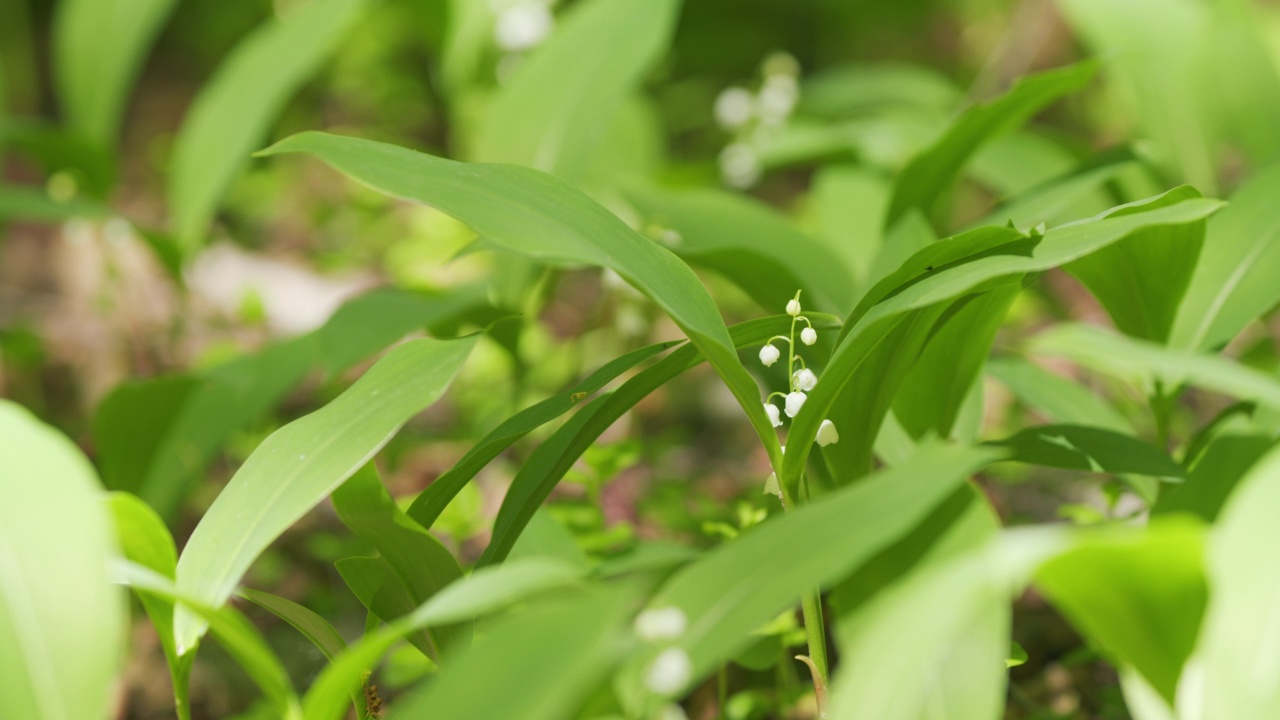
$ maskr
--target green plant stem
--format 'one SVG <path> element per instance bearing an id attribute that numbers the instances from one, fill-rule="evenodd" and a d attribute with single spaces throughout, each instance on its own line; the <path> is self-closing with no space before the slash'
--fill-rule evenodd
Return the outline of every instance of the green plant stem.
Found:
<path id="1" fill-rule="evenodd" d="M 802 599 L 802 614 L 807 638 L 809 654 L 808 658 L 812 662 L 811 669 L 813 676 L 816 696 L 819 702 L 819 717 L 825 717 L 825 700 L 828 681 L 828 664 L 825 631 L 820 592 L 815 589 L 805 593 Z"/>

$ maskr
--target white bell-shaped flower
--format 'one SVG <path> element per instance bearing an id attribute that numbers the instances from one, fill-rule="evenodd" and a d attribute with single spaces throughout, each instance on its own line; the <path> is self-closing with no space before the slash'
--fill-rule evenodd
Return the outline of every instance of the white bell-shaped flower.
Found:
<path id="1" fill-rule="evenodd" d="M 767 414 L 773 427 L 779 427 L 783 424 L 780 418 L 780 412 L 777 406 L 771 403 L 765 403 L 764 407 Z"/>
<path id="2" fill-rule="evenodd" d="M 547 4 L 535 0 L 518 2 L 503 10 L 496 19 L 494 33 L 496 42 L 500 48 L 508 52 L 520 52 L 537 46 L 553 31 L 555 19 Z"/>
<path id="3" fill-rule="evenodd" d="M 776 473 L 771 473 L 766 480 L 764 486 L 764 494 L 769 494 L 774 495 L 780 498 L 782 497 L 780 486 L 777 478 Z"/>
<path id="4" fill-rule="evenodd" d="M 772 366 L 780 357 L 780 352 L 778 348 L 768 343 L 760 349 L 759 356 L 761 362 L 766 366 Z"/>
<path id="5" fill-rule="evenodd" d="M 687 619 L 685 613 L 679 608 L 672 606 L 646 609 L 637 616 L 634 623 L 634 629 L 638 637 L 649 642 L 654 642 L 674 640 L 684 633 L 687 626 Z"/>
<path id="6" fill-rule="evenodd" d="M 816 343 L 817 339 L 817 332 L 811 327 L 806 327 L 801 332 L 800 337 L 803 344 L 810 346 Z"/>
<path id="7" fill-rule="evenodd" d="M 789 315 L 794 317 L 799 315 L 801 311 L 801 306 L 798 299 L 790 299 L 786 306 L 786 313 Z"/>
<path id="8" fill-rule="evenodd" d="M 672 647 L 665 650 L 658 655 L 650 666 L 645 678 L 645 684 L 651 691 L 664 696 L 673 696 L 683 690 L 691 678 L 692 674 L 692 663 L 686 651 L 678 647 Z"/>
<path id="9" fill-rule="evenodd" d="M 721 92 L 715 101 L 714 112 L 718 125 L 727 130 L 736 130 L 750 121 L 755 112 L 755 98 L 753 94 L 744 88 L 736 87 L 730 87 Z"/>
<path id="10" fill-rule="evenodd" d="M 788 417 L 794 418 L 800 411 L 807 399 L 807 395 L 803 392 L 796 391 L 788 394 L 785 398 L 785 412 Z"/>
<path id="11" fill-rule="evenodd" d="M 803 368 L 795 372 L 793 379 L 794 385 L 802 391 L 807 392 L 812 390 L 817 382 L 817 375 L 807 368 Z"/>
<path id="12" fill-rule="evenodd" d="M 839 442 L 839 434 L 836 427 L 833 422 L 828 419 L 824 419 L 820 425 L 816 437 L 816 442 L 821 446 L 825 446 Z"/>

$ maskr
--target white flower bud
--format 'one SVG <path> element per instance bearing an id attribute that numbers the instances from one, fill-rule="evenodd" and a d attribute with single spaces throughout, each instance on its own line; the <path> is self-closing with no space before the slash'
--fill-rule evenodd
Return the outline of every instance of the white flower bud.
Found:
<path id="1" fill-rule="evenodd" d="M 811 346 L 817 342 L 817 332 L 811 327 L 806 327 L 801 332 L 800 336 L 802 343 L 808 346 Z"/>
<path id="2" fill-rule="evenodd" d="M 542 2 L 532 1 L 530 2 L 519 2 L 505 9 L 498 15 L 494 32 L 496 41 L 499 47 L 508 52 L 520 52 L 534 47 L 542 42 L 553 30 L 555 19 L 548 6 Z"/>
<path id="3" fill-rule="evenodd" d="M 765 403 L 764 407 L 773 427 L 780 427 L 782 424 L 778 407 L 771 403 Z"/>
<path id="4" fill-rule="evenodd" d="M 637 616 L 634 623 L 634 629 L 638 637 L 646 641 L 653 642 L 674 640 L 684 633 L 687 625 L 687 618 L 682 610 L 673 606 L 646 609 Z"/>
<path id="5" fill-rule="evenodd" d="M 785 400 L 785 412 L 787 416 L 793 418 L 799 413 L 807 398 L 806 393 L 797 391 L 787 394 Z"/>
<path id="6" fill-rule="evenodd" d="M 673 647 L 665 650 L 658 655 L 650 666 L 645 679 L 646 686 L 655 693 L 666 696 L 672 696 L 683 690 L 691 678 L 692 672 L 692 665 L 689 656 L 682 648 Z"/>
<path id="7" fill-rule="evenodd" d="M 749 91 L 738 87 L 731 87 L 722 91 L 716 99 L 714 111 L 717 122 L 721 127 L 727 130 L 734 130 L 746 124 L 754 114 L 754 97 Z"/>
<path id="8" fill-rule="evenodd" d="M 781 498 L 782 494 L 780 488 L 779 482 L 775 473 L 771 473 L 765 481 L 764 490 L 764 494 L 771 494 Z"/>
<path id="9" fill-rule="evenodd" d="M 780 351 L 774 345 L 768 344 L 761 348 L 759 355 L 760 361 L 766 366 L 772 366 L 780 357 Z"/>
<path id="10" fill-rule="evenodd" d="M 719 156 L 719 164 L 722 178 L 726 184 L 738 188 L 748 188 L 755 184 L 760 178 L 762 171 L 759 159 L 755 151 L 747 145 L 742 143 L 732 143 L 724 148 Z"/>
<path id="11" fill-rule="evenodd" d="M 797 299 L 788 300 L 786 307 L 786 313 L 789 315 L 794 317 L 799 315 L 801 311 L 801 305 Z"/>
<path id="12" fill-rule="evenodd" d="M 817 377 L 810 369 L 803 368 L 794 374 L 793 381 L 796 387 L 805 392 L 811 391 L 817 383 Z"/>
<path id="13" fill-rule="evenodd" d="M 816 437 L 816 442 L 821 446 L 838 443 L 839 439 L 839 434 L 835 425 L 828 419 L 824 419 L 820 425 Z"/>

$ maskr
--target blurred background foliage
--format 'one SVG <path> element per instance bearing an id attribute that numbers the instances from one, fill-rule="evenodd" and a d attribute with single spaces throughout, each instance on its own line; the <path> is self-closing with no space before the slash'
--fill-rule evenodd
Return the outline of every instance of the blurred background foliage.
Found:
<path id="1" fill-rule="evenodd" d="M 803 231 L 824 240 L 859 284 L 884 273 L 869 265 L 891 207 L 891 179 L 966 107 L 998 96 L 1019 76 L 1094 57 L 1100 72 L 1024 128 L 1018 119 L 965 163 L 962 182 L 933 212 L 904 226 L 927 241 L 982 221 L 1030 226 L 1007 201 L 1031 191 L 1055 192 L 1051 226 L 1186 183 L 1223 198 L 1280 157 L 1280 4 L 1244 0 L 687 0 L 668 26 L 635 26 L 600 42 L 650 43 L 632 68 L 569 54 L 540 58 L 539 46 L 573 30 L 590 3 L 529 0 L 385 0 L 350 5 L 305 58 L 288 46 L 273 56 L 262 33 L 326 0 L 187 0 L 155 3 L 155 44 L 140 43 L 134 80 L 126 57 L 119 112 L 84 109 L 68 99 L 111 90 L 101 78 L 76 91 L 59 54 L 58 13 L 78 1 L 0 0 L 0 391 L 80 441 L 110 487 L 138 493 L 163 514 L 181 543 L 237 464 L 272 430 L 333 398 L 385 347 L 412 331 L 449 335 L 518 315 L 482 341 L 447 400 L 411 423 L 382 455 L 392 493 L 410 499 L 502 419 L 642 343 L 680 336 L 655 307 L 606 272 L 550 268 L 495 253 L 469 230 L 436 210 L 395 202 L 298 157 L 251 160 L 247 154 L 299 130 L 318 129 L 376 139 L 455 158 L 529 163 L 571 180 L 658 241 L 702 262 L 703 278 L 730 322 L 775 313 L 804 278 L 743 276 L 743 264 L 717 243 L 723 231 L 762 236 L 751 257 L 788 252 L 784 234 Z M 759 490 L 768 464 L 718 380 L 704 368 L 668 384 L 625 416 L 576 466 L 521 542 L 556 545 L 593 562 L 618 557 L 642 538 L 708 546 L 728 540 L 776 509 Z M 1033 591 L 1016 605 L 1015 636 L 1029 657 L 1012 675 L 1008 718 L 1127 717 L 1114 672 Z M 326 505 L 309 515 L 256 564 L 247 583 L 303 603 L 357 635 L 365 617 L 332 563 L 364 549 Z M 1008 465 L 982 479 L 1005 524 L 1122 518 L 1144 507 L 1125 478 Z M 479 556 L 504 486 L 550 428 L 543 428 L 489 465 L 433 527 L 466 562 Z M 1105 320 L 1095 301 L 1066 273 L 1055 272 L 1019 296 L 996 341 L 997 353 L 1053 319 Z M 975 434 L 1000 438 L 1053 410 L 1027 402 L 1024 387 L 1044 380 L 1008 358 L 991 362 Z M 130 666 L 127 718 L 166 717 L 170 706 L 162 656 L 150 626 L 139 622 Z M 214 647 L 202 655 L 191 689 L 198 718 L 247 712 L 248 679 Z M 765 718 L 778 706 L 757 681 L 775 671 L 784 690 L 802 685 L 770 644 L 735 669 L 730 718 Z M 566 148 L 548 162 L 522 139 L 521 131 L 578 101 L 596 124 L 564 133 Z M 1108 421 L 1152 438 L 1160 431 L 1133 394 L 1111 380 L 1059 367 L 1115 403 Z M 302 686 L 324 663 L 319 653 L 273 616 L 254 613 Z M 1258 322 L 1229 349 L 1254 367 L 1276 368 L 1274 332 Z M 388 694 L 431 669 L 407 646 L 391 658 L 384 680 Z M 220 88 L 245 112 L 212 118 L 208 137 L 188 123 Z M 1222 408 L 1213 399 L 1194 396 L 1180 422 L 1184 433 Z M 217 87 L 252 51 L 265 54 L 232 88 Z M 109 46 L 127 27 L 80 28 Z M 512 86 L 526 62 L 549 82 Z M 773 636 L 799 643 L 794 619 L 783 617 Z M 580 82 L 579 96 L 553 89 L 559 77 Z"/>

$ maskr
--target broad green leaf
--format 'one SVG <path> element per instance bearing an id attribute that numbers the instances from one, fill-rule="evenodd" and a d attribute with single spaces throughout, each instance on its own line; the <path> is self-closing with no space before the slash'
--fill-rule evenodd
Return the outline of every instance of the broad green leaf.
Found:
<path id="1" fill-rule="evenodd" d="M 282 428 L 266 439 L 240 468 L 195 529 L 178 562 L 177 585 L 183 593 L 213 607 L 221 606 L 255 558 L 280 534 L 362 466 L 412 417 L 440 397 L 467 357 L 479 336 L 447 341 L 424 339 L 405 342 L 379 361 L 349 389 L 325 407 Z M 202 622 L 180 606 L 175 617 L 175 633 L 180 654 L 192 650 L 202 631 Z"/>
<path id="2" fill-rule="evenodd" d="M 508 491 L 496 519 L 491 542 L 478 562 L 479 566 L 502 561 L 511 550 L 526 525 L 558 482 L 598 437 L 625 413 L 655 390 L 682 373 L 700 364 L 704 359 L 693 345 L 684 345 L 629 380 L 608 396 L 597 400 L 583 409 L 545 441 L 521 468 Z M 736 347 L 743 347 L 763 343 L 767 338 L 787 331 L 792 319 L 788 316 L 773 316 L 733 326 L 731 338 Z M 814 314 L 810 319 L 818 330 L 830 329 L 834 325 L 832 319 Z"/>
<path id="3" fill-rule="evenodd" d="M 1192 465 L 1185 482 L 1164 489 L 1152 511 L 1153 515 L 1181 512 L 1195 514 L 1210 523 L 1215 522 L 1221 509 L 1241 479 L 1275 444 L 1275 438 L 1264 435 L 1225 433 L 1212 439 Z"/>
<path id="4" fill-rule="evenodd" d="M 390 719 L 432 716 L 494 720 L 555 720 L 573 715 L 589 691 L 605 677 L 620 655 L 631 593 L 619 587 L 541 603 L 533 609 L 492 622 L 472 649 L 446 668 L 427 687 L 399 701 Z"/>
<path id="5" fill-rule="evenodd" d="M 402 636 L 423 627 L 468 621 L 503 608 L 537 593 L 568 585 L 582 577 L 584 570 L 545 558 L 513 561 L 502 566 L 479 570 L 449 586 L 412 613 L 365 637 L 338 656 L 324 669 L 304 697 L 305 720 L 340 720 L 347 696 L 360 687 L 362 677 Z"/>
<path id="6" fill-rule="evenodd" d="M 1222 346 L 1232 339 L 1249 323 L 1271 310 L 1280 300 L 1280 285 L 1274 280 L 1280 269 L 1280 221 L 1274 213 L 1274 199 L 1280 190 L 1280 165 L 1258 174 L 1231 197 L 1231 204 L 1209 221 L 1203 249 L 1175 321 L 1170 342 L 1172 346 L 1189 349 L 1212 349 Z"/>
<path id="7" fill-rule="evenodd" d="M 424 528 L 430 528 L 456 494 L 486 465 L 500 453 L 530 432 L 564 414 L 626 371 L 674 346 L 679 342 L 666 342 L 649 345 L 630 352 L 606 364 L 578 383 L 566 390 L 519 412 L 499 425 L 478 442 L 449 470 L 437 478 L 415 500 L 407 511 L 408 516 Z"/>
<path id="8" fill-rule="evenodd" d="M 1280 161 L 1280 141 L 1268 119 L 1280 116 L 1280 76 L 1269 46 L 1268 25 L 1262 8 L 1244 0 L 1229 0 L 1212 4 L 1206 54 L 1210 61 L 1211 82 L 1209 90 L 1209 104 L 1219 109 L 1221 130 L 1224 138 L 1244 151 L 1255 166 Z"/>
<path id="9" fill-rule="evenodd" d="M 153 41 L 176 4 L 176 0 L 67 0 L 58 4 L 53 33 L 54 81 L 61 107 L 70 126 L 94 144 L 106 148 L 114 146 L 131 87 L 143 65 Z"/>
<path id="10" fill-rule="evenodd" d="M 409 586 L 400 579 L 387 561 L 380 557 L 352 557 L 339 560 L 334 565 L 348 587 L 377 620 L 390 622 L 410 614 L 416 608 Z M 436 641 L 427 629 L 418 629 L 406 635 L 405 639 L 426 657 L 436 661 L 439 657 Z"/>
<path id="11" fill-rule="evenodd" d="M 1213 154 L 1215 142 L 1211 104 L 1205 96 L 1206 71 L 1213 61 L 1205 53 L 1209 5 L 1191 0 L 1057 0 L 1064 16 L 1095 54 L 1108 58 L 1103 70 L 1128 116 L 1136 115 L 1143 135 L 1155 144 L 1154 154 L 1161 165 L 1207 193 L 1215 192 L 1216 178 Z"/>
<path id="12" fill-rule="evenodd" d="M 103 146 L 89 140 L 75 131 L 46 121 L 28 117 L 0 117 L 0 148 L 17 152 L 38 164 L 47 177 L 60 173 L 69 174 L 74 181 L 80 204 L 87 205 L 89 200 L 106 201 L 116 176 L 114 148 Z M 98 207 L 98 214 L 106 214 L 105 208 Z"/>
<path id="13" fill-rule="evenodd" d="M 1199 222 L 1148 228 L 1133 233 L 1122 240 L 1067 265 L 1065 269 L 1083 282 L 1101 303 L 1121 330 L 1127 334 L 1144 339 L 1160 342 L 1168 340 L 1177 311 L 1192 277 L 1204 238 L 1206 222 Z M 1199 192 L 1188 186 L 1181 186 L 1155 199 L 1126 205 L 1108 212 L 1102 217 L 1116 217 L 1148 211 L 1155 208 L 1173 205 L 1184 199 L 1201 197 Z"/>
<path id="14" fill-rule="evenodd" d="M 1135 430 L 1134 425 L 1111 405 L 1082 385 L 1043 368 L 1023 358 L 1007 356 L 990 358 L 986 364 L 986 372 L 1006 386 L 1014 395 L 1031 409 L 1042 414 L 1050 421 L 1075 425 L 1089 425 L 1121 433 L 1132 434 Z"/>
<path id="15" fill-rule="evenodd" d="M 80 218 L 91 219 L 102 219 L 108 217 L 111 211 L 93 201 L 76 198 L 65 201 L 59 201 L 51 198 L 46 191 L 29 188 L 13 186 L 0 186 L 0 222 L 11 220 L 58 222 Z"/>
<path id="16" fill-rule="evenodd" d="M 526 558 L 551 558 L 585 570 L 592 566 L 591 560 L 577 542 L 571 531 L 558 521 L 545 505 L 532 514 L 504 562 L 511 562 Z"/>
<path id="17" fill-rule="evenodd" d="M 243 669 L 273 706 L 275 716 L 288 720 L 296 720 L 301 717 L 300 704 L 284 666 L 254 626 L 237 610 L 230 606 L 214 609 L 181 592 L 170 579 L 148 568 L 126 560 L 113 564 L 112 571 L 114 582 L 128 586 L 141 596 L 149 595 L 172 605 L 176 604 L 182 611 L 198 614 L 207 625 L 211 633 Z"/>
<path id="18" fill-rule="evenodd" d="M 286 622 L 310 641 L 331 661 L 348 646 L 339 633 L 327 620 L 308 608 L 288 599 L 268 593 L 247 588 L 241 588 L 237 594 L 277 616 Z"/>
<path id="19" fill-rule="evenodd" d="M 1280 381 L 1269 375 L 1239 364 L 1226 357 L 1170 348 L 1120 335 L 1095 326 L 1068 323 L 1057 326 L 1033 338 L 1028 349 L 1034 354 L 1065 358 L 1082 366 L 1116 377 L 1146 381 L 1157 380 L 1173 385 L 1183 381 L 1237 398 L 1253 401 L 1270 408 L 1280 409 Z"/>
<path id="20" fill-rule="evenodd" d="M 1082 536 L 1072 549 L 1046 562 L 1037 573 L 1036 585 L 1064 615 L 1110 659 L 1133 666 L 1171 704 L 1180 673 L 1195 644 L 1208 593 L 1203 568 L 1204 530 L 1200 522 L 1174 518 L 1153 522 L 1139 533 L 1126 528 Z M 1266 715 L 1242 714 L 1221 717 L 1261 717 Z"/>
<path id="21" fill-rule="evenodd" d="M 1017 196 L 975 223 L 974 227 L 1010 223 L 1024 232 L 1043 223 L 1047 227 L 1052 228 L 1074 220 L 1093 216 L 1103 211 L 1111 204 L 1109 195 L 1104 192 L 1104 186 L 1122 173 L 1137 167 L 1130 154 L 1095 166 L 1090 166 L 1071 172 Z"/>
<path id="22" fill-rule="evenodd" d="M 174 541 L 163 521 L 150 506 L 135 496 L 122 492 L 112 492 L 107 497 L 107 503 L 114 520 L 117 538 L 124 558 L 172 581 L 176 573 L 177 553 Z M 185 720 L 190 717 L 188 693 L 189 680 L 194 661 L 194 654 L 181 657 L 177 653 L 173 626 L 174 606 L 172 600 L 150 593 L 139 593 L 138 597 L 159 638 L 170 672 L 177 716 Z"/>
<path id="23" fill-rule="evenodd" d="M 1007 460 L 1052 467 L 1098 473 L 1143 475 L 1160 478 L 1181 479 L 1186 472 L 1163 451 L 1132 436 L 1093 426 L 1067 425 L 1045 425 L 1025 428 L 1012 436 L 989 444 L 1006 448 L 1011 452 Z"/>
<path id="24" fill-rule="evenodd" d="M 1083 88 L 1093 77 L 1096 67 L 1094 62 L 1085 62 L 1022 78 L 1008 92 L 996 99 L 976 105 L 966 110 L 934 144 L 916 156 L 898 176 L 885 220 L 890 228 L 912 208 L 918 208 L 933 217 L 938 217 L 946 194 L 970 158 L 985 142 L 1018 128 L 1053 101 Z"/>
<path id="25" fill-rule="evenodd" d="M 1022 288 L 1017 284 L 982 294 L 968 297 L 953 305 L 935 327 L 927 343 L 911 368 L 893 402 L 894 413 L 901 425 L 914 437 L 919 438 L 930 431 L 939 437 L 950 437 L 969 387 L 976 381 L 980 382 L 982 367 L 1008 310 Z"/>
<path id="26" fill-rule="evenodd" d="M 962 93 L 951 80 L 942 74 L 926 66 L 889 63 L 873 64 L 859 62 L 823 68 L 804 78 L 798 112 L 831 119 L 893 106 L 928 108 L 940 113 L 949 112 L 962 100 Z"/>
<path id="27" fill-rule="evenodd" d="M 6 716 L 35 720 L 102 720 L 115 714 L 113 696 L 125 649 L 128 615 L 125 595 L 108 582 L 108 562 L 115 554 L 110 517 L 92 466 L 72 442 L 13 402 L 0 400 L 0 551 L 0 692 Z"/>
<path id="28" fill-rule="evenodd" d="M 722 273 L 750 295 L 760 306 L 773 313 L 782 309 L 799 288 L 804 306 L 842 315 L 851 310 L 856 300 L 848 273 L 840 257 L 824 244 L 801 231 L 785 217 L 758 201 L 717 190 L 707 189 L 672 192 L 649 188 L 632 188 L 624 192 L 625 197 L 638 209 L 647 222 L 676 231 L 668 245 L 673 252 L 689 262 Z"/>
<path id="29" fill-rule="evenodd" d="M 1265 718 L 1280 712 L 1280 645 L 1275 638 L 1280 627 L 1276 614 L 1280 604 L 1280 574 L 1273 563 L 1261 560 L 1260 555 L 1276 545 L 1275 509 L 1280 503 L 1280 452 L 1272 450 L 1243 478 L 1226 503 L 1210 535 L 1205 561 L 1209 580 L 1210 598 L 1197 650 L 1203 673 L 1203 707 L 1187 707 L 1184 712 L 1189 717 L 1222 718 Z"/>
<path id="30" fill-rule="evenodd" d="M 1054 139 L 1044 134 L 1023 130 L 995 137 L 980 147 L 969 162 L 968 173 L 974 181 L 990 190 L 1000 199 L 1013 198 L 1044 184 L 1072 169 L 1076 162 L 1075 156 Z"/>
<path id="31" fill-rule="evenodd" d="M 335 48 L 364 9 L 364 0 L 307 0 L 281 21 L 273 18 L 250 34 L 233 50 L 194 101 L 175 139 L 168 195 L 174 230 L 180 247 L 189 255 L 203 245 L 205 234 L 220 201 L 289 98 L 312 76 Z"/>
<path id="32" fill-rule="evenodd" d="M 408 591 L 411 607 L 419 606 L 447 585 L 462 577 L 462 571 L 457 561 L 441 542 L 401 511 L 382 484 L 375 468 L 370 464 L 360 469 L 332 494 L 332 501 L 341 521 L 352 530 L 372 543 L 393 577 Z M 436 628 L 429 631 L 432 644 L 429 654 L 438 663 L 443 653 L 468 640 L 470 628 Z M 389 622 L 396 617 L 382 617 Z"/>
<path id="33" fill-rule="evenodd" d="M 1221 206 L 1221 202 L 1202 199 L 1189 199 L 1177 204 L 1132 215 L 1079 222 L 1057 228 L 1040 237 L 1021 239 L 1017 232 L 989 229 L 972 231 L 927 247 L 869 292 L 842 329 L 842 340 L 800 413 L 794 418 L 787 444 L 795 449 L 784 457 L 780 481 L 795 488 L 821 421 L 829 416 L 841 392 L 860 365 L 911 310 L 933 306 L 994 282 L 1007 282 L 1009 277 L 1039 272 L 1070 262 L 1146 227 L 1199 221 Z"/>
<path id="34" fill-rule="evenodd" d="M 834 164 L 819 169 L 814 176 L 810 192 L 815 224 L 815 233 L 845 260 L 844 274 L 852 276 L 855 289 L 860 292 L 867 287 L 871 279 L 871 266 L 883 242 L 882 232 L 883 218 L 889 199 L 889 184 L 879 173 L 856 165 Z"/>
<path id="35" fill-rule="evenodd" d="M 544 44 L 532 52 L 491 100 L 480 123 L 475 140 L 474 159 L 486 162 L 509 162 L 535 168 L 569 180 L 579 180 L 588 169 L 617 107 L 637 88 L 646 73 L 665 52 L 678 14 L 679 0 L 592 0 L 576 5 L 561 16 L 558 29 Z"/>
<path id="36" fill-rule="evenodd" d="M 819 497 L 724 544 L 677 572 L 649 603 L 654 607 L 674 606 L 684 611 L 689 620 L 689 629 L 677 642 L 692 658 L 695 680 L 749 644 L 749 632 L 797 602 L 804 591 L 836 581 L 914 529 L 930 512 L 962 486 L 969 474 L 999 455 L 978 449 L 939 445 L 922 449 L 905 463 L 852 486 Z"/>
<path id="37" fill-rule="evenodd" d="M 380 143 L 320 133 L 300 133 L 261 153 L 310 152 L 336 169 L 389 195 L 432 205 L 462 221 L 491 242 L 513 251 L 547 261 L 609 267 L 655 301 L 690 338 L 729 387 L 773 459 L 782 455 L 774 431 L 764 413 L 757 386 L 740 363 L 720 313 L 694 273 L 676 257 L 629 228 L 613 214 L 568 185 L 536 170 L 516 166 L 460 163 Z"/>

